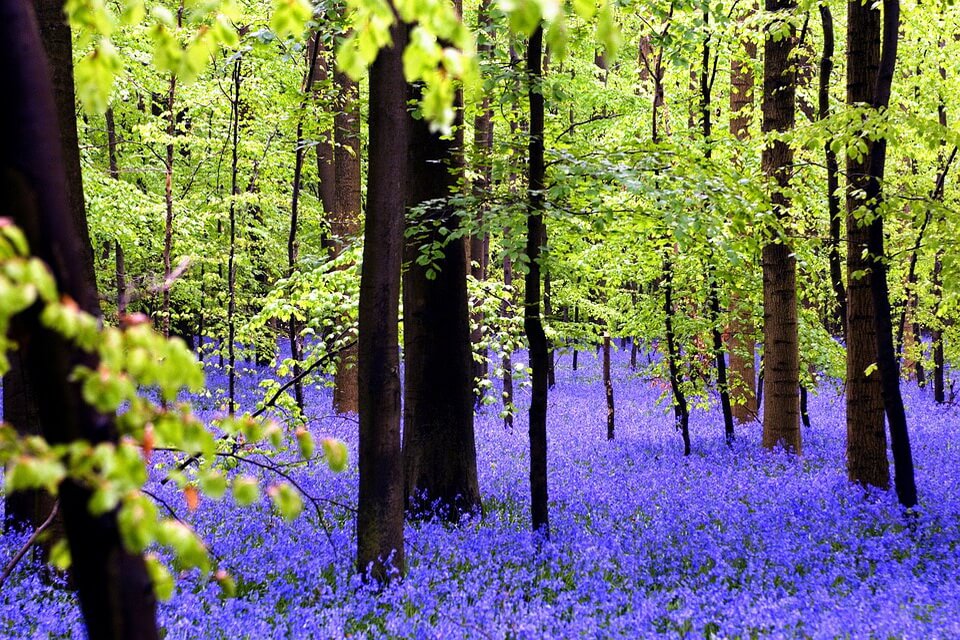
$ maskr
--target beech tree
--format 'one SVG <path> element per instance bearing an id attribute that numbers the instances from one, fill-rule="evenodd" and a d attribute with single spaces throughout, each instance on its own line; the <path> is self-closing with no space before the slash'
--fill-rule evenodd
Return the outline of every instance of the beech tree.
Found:
<path id="1" fill-rule="evenodd" d="M 778 231 L 770 230 L 772 237 L 762 249 L 764 326 L 764 391 L 763 446 L 769 448 L 781 446 L 801 454 L 801 441 L 799 425 L 799 355 L 797 321 L 796 259 L 786 237 Z M 790 18 L 797 4 L 792 0 L 765 0 L 765 9 L 771 16 L 764 39 L 764 65 L 762 119 L 762 132 L 776 136 L 765 143 L 762 158 L 763 171 L 771 180 L 771 205 L 778 224 L 789 228 L 790 199 L 786 192 L 791 176 L 793 157 L 792 147 L 781 135 L 792 130 L 795 119 L 795 77 L 791 56 L 794 46 L 794 28 Z"/>
<path id="2" fill-rule="evenodd" d="M 870 150 L 875 143 L 866 139 L 866 151 L 855 156 L 848 155 L 846 164 L 847 184 L 847 295 L 846 345 L 847 349 L 846 401 L 848 477 L 853 481 L 880 487 L 888 487 L 889 477 L 880 376 L 871 373 L 877 360 L 874 305 L 871 293 L 872 263 L 867 251 L 869 228 L 865 221 L 867 209 L 866 188 L 870 180 Z M 881 12 L 878 6 L 852 1 L 847 3 L 847 102 L 850 107 L 863 109 L 871 103 L 875 92 L 880 55 L 880 32 Z"/>
<path id="3" fill-rule="evenodd" d="M 357 569 L 379 580 L 389 579 L 391 566 L 402 574 L 404 569 L 404 504 L 400 425 L 400 373 L 398 325 L 405 202 L 403 196 L 409 176 L 407 163 L 410 135 L 409 117 L 407 111 L 407 84 L 404 78 L 402 56 L 409 26 L 397 21 L 390 29 L 391 43 L 380 50 L 369 71 L 371 109 L 368 117 L 370 158 L 367 177 L 367 204 L 364 231 L 363 267 L 360 288 L 358 360 L 360 437 L 359 446 L 359 486 L 357 524 Z"/>
<path id="4" fill-rule="evenodd" d="M 60 290 L 87 312 L 99 316 L 98 298 L 90 278 L 92 257 L 88 246 L 83 246 L 82 216 L 70 196 L 57 107 L 36 19 L 31 5 L 17 0 L 4 0 L 0 5 L 0 67 L 6 80 L 8 98 L 0 106 L 2 121 L 0 152 L 0 197 L 36 252 L 50 267 Z M 73 562 L 72 574 L 90 637 L 108 639 L 158 639 L 153 588 L 141 555 L 125 549 L 119 533 L 116 508 L 94 517 L 88 509 L 92 490 L 70 479 L 60 489 L 60 504 Z M 96 370 L 97 357 L 72 345 L 65 337 L 41 324 L 37 305 L 17 318 L 14 334 L 20 343 L 21 363 L 30 387 L 45 400 L 36 406 L 42 434 L 54 444 L 82 439 L 96 443 L 117 441 L 117 433 L 111 418 L 97 412 L 82 399 L 81 383 L 70 376 L 79 363 Z M 69 45 L 69 36 L 58 45 Z"/>

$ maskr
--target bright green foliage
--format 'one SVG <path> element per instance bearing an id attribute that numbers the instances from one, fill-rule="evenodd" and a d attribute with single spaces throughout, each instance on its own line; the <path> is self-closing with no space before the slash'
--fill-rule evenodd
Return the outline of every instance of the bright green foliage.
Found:
<path id="1" fill-rule="evenodd" d="M 5 335 L 13 317 L 35 304 L 41 304 L 40 321 L 72 342 L 77 348 L 96 353 L 100 364 L 96 370 L 78 366 L 72 377 L 80 386 L 84 400 L 101 413 L 115 416 L 119 442 L 93 444 L 80 440 L 52 446 L 39 436 L 19 436 L 14 425 L 0 424 L 0 464 L 6 465 L 4 492 L 41 489 L 55 495 L 67 477 L 92 491 L 88 507 L 95 516 L 115 510 L 123 544 L 137 554 L 158 545 L 171 549 L 176 566 L 211 573 L 211 560 L 204 544 L 187 524 L 161 515 L 153 500 L 141 490 L 148 477 L 147 466 L 156 450 L 173 451 L 198 457 L 198 470 L 189 473 L 181 467 L 170 474 L 184 492 L 189 510 L 195 509 L 201 497 L 197 487 L 210 499 L 221 499 L 232 481 L 234 499 L 241 505 L 254 504 L 260 496 L 259 480 L 251 476 L 231 477 L 213 464 L 221 456 L 240 461 L 242 457 L 227 441 L 214 439 L 210 426 L 203 424 L 185 403 L 174 402 L 182 391 L 200 392 L 204 384 L 202 369 L 181 339 L 168 340 L 153 331 L 146 319 L 128 318 L 127 328 L 101 327 L 97 319 L 80 310 L 70 298 L 59 299 L 53 277 L 42 262 L 29 256 L 24 234 L 7 220 L 0 219 L 0 288 L 7 303 L 0 306 L 1 373 L 8 369 L 7 352 L 16 346 Z M 230 435 L 241 436 L 252 447 L 285 446 L 282 430 L 273 420 L 243 416 L 227 417 L 211 425 Z M 272 485 L 267 493 L 283 517 L 291 521 L 302 512 L 302 499 L 292 486 L 282 483 Z M 169 597 L 173 587 L 171 573 L 151 555 L 146 560 L 159 598 Z M 344 444 L 325 438 L 322 445 L 331 469 L 342 470 L 347 464 Z M 60 544 L 51 551 L 51 562 L 63 569 L 69 565 L 69 549 Z M 295 434 L 304 460 L 311 459 L 314 446 L 307 431 Z M 218 573 L 217 581 L 228 591 L 233 580 Z M 153 390 L 163 403 L 155 404 L 145 392 Z"/>

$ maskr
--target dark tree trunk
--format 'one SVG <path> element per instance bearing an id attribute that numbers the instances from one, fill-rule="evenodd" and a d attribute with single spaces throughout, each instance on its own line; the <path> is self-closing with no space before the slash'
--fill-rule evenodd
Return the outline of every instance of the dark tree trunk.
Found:
<path id="1" fill-rule="evenodd" d="M 118 322 L 126 315 L 127 309 L 127 288 L 124 251 L 119 241 L 115 241 L 115 278 L 117 301 Z M 202 330 L 200 337 L 202 342 Z"/>
<path id="2" fill-rule="evenodd" d="M 893 342 L 892 316 L 887 283 L 887 266 L 884 248 L 882 194 L 886 155 L 886 138 L 881 138 L 875 142 L 870 151 L 869 164 L 869 178 L 866 191 L 866 200 L 873 216 L 869 229 L 868 247 L 872 260 L 871 292 L 875 312 L 874 319 L 878 367 L 882 389 L 883 404 L 889 426 L 894 466 L 894 483 L 899 502 L 906 508 L 913 508 L 917 502 L 917 493 L 912 456 L 904 406 L 900 388 L 900 370 Z M 875 109 L 886 109 L 889 102 L 896 62 L 899 34 L 899 0 L 883 0 L 883 49 L 879 64 L 872 104 Z"/>
<path id="3" fill-rule="evenodd" d="M 577 372 L 578 366 L 578 349 L 574 346 L 572 357 L 572 370 Z M 579 307 L 575 305 L 574 310 L 574 324 L 579 323 Z"/>
<path id="4" fill-rule="evenodd" d="M 513 426 L 514 399 L 513 386 L 513 368 L 511 351 L 507 350 L 503 355 L 501 365 L 503 370 L 502 379 L 502 398 L 504 414 L 504 427 L 511 430 Z M 503 255 L 503 278 L 505 287 L 509 293 L 513 283 L 512 265 L 509 256 Z M 502 318 L 506 318 L 511 306 L 505 298 L 500 304 L 500 314 Z"/>
<path id="5" fill-rule="evenodd" d="M 800 410 L 801 420 L 803 427 L 808 429 L 811 427 L 811 423 L 808 408 L 808 389 L 802 385 L 800 387 Z"/>
<path id="6" fill-rule="evenodd" d="M 347 244 L 360 233 L 361 192 L 360 106 L 358 84 L 341 72 L 335 72 L 334 77 L 338 93 L 339 107 L 334 119 L 336 149 L 334 153 L 335 161 L 335 206 L 334 215 L 330 222 L 334 250 L 338 255 Z M 334 378 L 334 408 L 338 413 L 357 412 L 358 405 L 357 348 L 355 344 L 342 349 Z"/>
<path id="7" fill-rule="evenodd" d="M 828 324 L 833 332 L 840 331 L 841 335 L 847 336 L 847 310 L 846 293 L 842 276 L 842 264 L 840 251 L 841 235 L 841 205 L 839 193 L 839 167 L 837 158 L 832 148 L 832 140 L 827 140 L 824 144 L 824 152 L 827 175 L 827 197 L 829 224 L 829 274 L 835 302 L 838 321 L 831 320 Z M 834 63 L 833 62 L 835 38 L 833 21 L 829 6 L 825 4 L 820 6 L 820 11 L 824 41 L 819 74 L 818 101 L 818 119 L 823 120 L 830 116 L 830 81 Z"/>
<path id="8" fill-rule="evenodd" d="M 934 398 L 936 403 L 944 404 L 946 400 L 945 393 L 944 368 L 945 368 L 944 351 L 943 320 L 938 320 L 932 332 L 933 354 L 934 366 L 933 370 L 934 388 Z M 938 314 L 943 295 L 942 270 L 942 264 L 943 250 L 938 250 L 935 255 L 933 275 L 933 280 L 935 301 L 934 316 Z"/>
<path id="9" fill-rule="evenodd" d="M 666 336 L 668 365 L 671 389 L 673 397 L 673 407 L 676 428 L 681 432 L 685 456 L 689 456 L 691 452 L 691 444 L 689 432 L 689 411 L 682 384 L 679 349 L 677 345 L 674 328 L 673 281 L 673 270 L 672 261 L 669 256 L 664 259 L 662 284 L 664 293 L 665 332 Z M 668 247 L 667 252 L 673 251 Z"/>
<path id="10" fill-rule="evenodd" d="M 359 484 L 357 521 L 358 569 L 379 580 L 389 580 L 388 563 L 402 574 L 404 570 L 404 506 L 400 424 L 401 417 L 398 332 L 401 265 L 403 246 L 404 199 L 409 131 L 407 105 L 407 86 L 403 74 L 402 54 L 407 40 L 407 25 L 396 24 L 391 28 L 392 46 L 382 48 L 370 69 L 369 160 L 363 257 L 359 309 L 358 365 L 359 387 Z"/>
<path id="11" fill-rule="evenodd" d="M 764 355 L 767 387 L 764 399 L 763 446 L 767 448 L 782 446 L 796 453 L 801 454 L 801 441 L 799 423 L 799 363 L 797 313 L 796 265 L 792 249 L 786 243 L 786 238 L 776 238 L 764 246 L 762 251 L 764 327 Z M 764 133 L 789 131 L 793 128 L 795 119 L 795 79 L 793 53 L 795 37 L 791 26 L 790 32 L 775 39 L 767 35 L 764 41 L 764 85 L 762 111 L 763 115 L 762 128 Z M 771 198 L 774 211 L 779 221 L 788 226 L 791 202 L 786 193 L 793 165 L 793 151 L 787 142 L 779 139 L 763 149 L 762 166 L 765 175 L 776 180 L 776 189 Z M 765 7 L 779 30 L 778 15 L 790 14 L 796 7 L 795 0 L 766 0 Z"/>
<path id="12" fill-rule="evenodd" d="M 117 145 L 114 115 L 112 108 L 108 108 L 105 113 L 105 122 L 107 130 L 108 148 L 108 168 L 109 176 L 114 179 L 119 179 L 119 172 L 117 154 Z"/>
<path id="13" fill-rule="evenodd" d="M 551 285 L 551 280 L 548 268 L 544 274 L 543 281 L 544 285 L 543 292 L 543 316 L 547 318 L 552 318 Z M 548 351 L 548 366 L 547 370 L 548 382 L 548 388 L 552 389 L 556 384 L 555 357 L 555 350 L 552 342 L 549 338 L 547 341 Z M 543 246 L 545 250 L 547 243 L 545 225 L 544 227 L 544 235 Z"/>
<path id="14" fill-rule="evenodd" d="M 848 179 L 847 196 L 847 354 L 846 358 L 847 462 L 848 477 L 853 482 L 880 487 L 889 486 L 889 469 L 880 376 L 865 373 L 876 362 L 877 344 L 874 301 L 872 297 L 869 271 L 873 265 L 866 254 L 869 231 L 860 221 L 865 201 L 862 194 L 868 185 L 868 158 L 857 159 L 848 157 L 846 166 Z M 868 105 L 873 98 L 880 56 L 880 9 L 869 4 L 850 1 L 847 5 L 847 57 L 847 104 Z"/>
<path id="15" fill-rule="evenodd" d="M 307 97 L 313 89 L 320 54 L 321 42 L 319 36 L 315 35 L 310 40 L 307 50 L 306 65 L 304 76 L 304 97 L 301 101 L 296 130 L 294 153 L 294 173 L 291 188 L 291 200 L 287 248 L 287 276 L 292 277 L 295 271 L 299 250 L 298 230 L 299 224 L 299 203 L 302 184 L 302 174 L 306 151 L 303 135 L 303 120 L 307 102 Z M 294 380 L 294 399 L 302 418 L 304 410 L 304 390 L 301 376 L 301 349 L 300 324 L 292 312 L 287 321 L 287 333 L 293 365 L 291 373 Z M 239 74 L 237 80 L 237 100 L 239 100 Z"/>
<path id="16" fill-rule="evenodd" d="M 526 252 L 529 260 L 529 268 L 525 277 L 524 329 L 528 340 L 532 387 L 529 414 L 531 507 L 533 529 L 548 538 L 550 534 L 548 502 L 547 447 L 547 409 L 549 352 L 541 316 L 541 278 L 540 255 L 545 234 L 543 219 L 545 176 L 544 145 L 544 98 L 541 90 L 543 28 L 539 25 L 529 39 L 527 51 L 528 96 L 530 113 Z"/>
<path id="17" fill-rule="evenodd" d="M 35 254 L 49 264 L 62 294 L 69 295 L 88 313 L 99 314 L 97 292 L 92 279 L 92 255 L 78 210 L 72 208 L 68 188 L 69 172 L 65 170 L 56 108 L 36 20 L 29 4 L 15 0 L 1 0 L 0 9 L 0 72 L 5 80 L 6 93 L 0 107 L 0 198 L 6 205 L 6 211 L 24 231 Z M 94 518 L 87 509 L 92 492 L 70 480 L 61 485 L 60 500 L 73 563 L 72 572 L 89 636 L 98 639 L 157 639 L 154 593 L 142 557 L 125 552 L 119 535 L 116 510 Z M 83 402 L 79 384 L 69 382 L 72 370 L 80 364 L 96 369 L 98 363 L 93 355 L 79 350 L 41 324 L 37 306 L 17 318 L 13 334 L 21 346 L 20 357 L 30 385 L 44 401 L 37 406 L 42 433 L 54 444 L 83 439 L 93 443 L 116 441 L 117 434 L 111 417 L 98 414 Z"/>
<path id="18" fill-rule="evenodd" d="M 603 340 L 603 380 L 604 384 L 607 410 L 607 440 L 613 440 L 615 433 L 615 419 L 614 392 L 611 375 L 611 365 L 610 361 L 611 355 L 611 340 L 609 334 L 605 334 Z"/>
<path id="19" fill-rule="evenodd" d="M 462 99 L 457 95 L 453 137 L 430 132 L 427 120 L 411 118 L 408 157 L 407 206 L 424 208 L 421 220 L 427 222 L 430 230 L 407 239 L 405 269 L 403 280 L 404 359 L 404 405 L 403 454 L 405 495 L 410 514 L 427 519 L 435 514 L 450 522 L 458 522 L 464 514 L 479 513 L 482 507 L 477 475 L 473 411 L 473 374 L 466 278 L 465 238 L 454 237 L 459 225 L 455 208 L 447 202 L 457 189 L 462 170 Z M 440 258 L 425 266 L 416 260 L 425 246 L 442 246 Z M 420 89 L 411 86 L 410 100 L 419 101 Z"/>
<path id="20" fill-rule="evenodd" d="M 46 56 L 60 136 L 60 143 L 70 214 L 80 238 L 80 244 L 86 255 L 80 267 L 84 281 L 95 291 L 96 287 L 93 256 L 86 219 L 76 122 L 71 32 L 63 12 L 63 3 L 59 0 L 34 0 L 33 4 L 41 41 Z M 13 351 L 10 355 L 11 369 L 4 378 L 4 415 L 7 422 L 16 426 L 21 434 L 41 434 L 37 401 L 19 354 Z M 38 527 L 53 509 L 53 499 L 43 492 L 29 491 L 12 495 L 5 510 L 5 525 Z M 62 537 L 62 518 L 58 518 L 53 533 Z"/>
<path id="21" fill-rule="evenodd" d="M 238 166 L 240 93 L 242 77 L 241 72 L 242 57 L 238 57 L 234 65 L 233 74 L 233 95 L 231 103 L 232 128 L 231 191 L 229 211 L 228 290 L 228 304 L 227 315 L 228 387 L 229 411 L 232 416 L 236 408 L 236 356 L 235 351 L 236 319 L 236 198 L 239 193 L 238 178 L 239 164 Z M 172 110 L 173 90 L 174 84 L 171 79 L 170 105 Z M 168 295 L 165 299 L 165 306 L 169 311 L 169 300 Z M 165 249 L 166 264 L 169 265 L 169 256 L 166 252 L 168 245 Z M 172 154 L 172 143 L 168 148 L 168 154 Z M 168 155 L 168 159 L 172 162 L 172 155 Z M 170 320 L 165 313 L 165 321 Z M 165 287 L 165 293 L 170 290 Z M 168 216 L 168 223 L 172 220 Z"/>
<path id="22" fill-rule="evenodd" d="M 734 428 L 727 376 L 727 371 L 722 334 L 719 324 L 721 312 L 719 286 L 711 256 L 707 264 L 707 277 L 709 281 L 709 306 L 714 357 L 717 374 L 717 389 L 720 396 L 722 413 L 724 421 L 724 437 L 728 445 L 732 444 L 734 437 Z M 702 48 L 702 60 L 700 74 L 700 109 L 701 129 L 704 139 L 705 147 L 704 156 L 708 161 L 712 156 L 711 140 L 712 134 L 711 103 L 712 85 L 711 62 L 712 56 L 710 46 L 711 35 L 707 35 Z M 705 9 L 703 13 L 704 24 L 709 25 L 709 12 Z"/>

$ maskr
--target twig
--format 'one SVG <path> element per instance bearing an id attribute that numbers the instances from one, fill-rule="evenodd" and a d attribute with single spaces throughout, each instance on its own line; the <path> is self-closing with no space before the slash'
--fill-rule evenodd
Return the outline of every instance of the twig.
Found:
<path id="1" fill-rule="evenodd" d="M 0 578 L 0 589 L 3 586 L 16 567 L 29 550 L 35 543 L 39 537 L 53 522 L 59 510 L 59 501 L 56 501 L 50 513 L 44 522 L 39 526 L 22 546 L 6 566 Z"/>

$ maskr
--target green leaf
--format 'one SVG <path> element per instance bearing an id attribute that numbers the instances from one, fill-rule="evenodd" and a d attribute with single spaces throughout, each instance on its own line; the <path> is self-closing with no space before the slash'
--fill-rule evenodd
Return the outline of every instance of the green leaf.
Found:
<path id="1" fill-rule="evenodd" d="M 309 431 L 303 427 L 297 429 L 295 434 L 298 444 L 300 455 L 304 460 L 308 460 L 312 458 L 315 450 L 315 445 L 312 437 Z"/>
<path id="2" fill-rule="evenodd" d="M 148 573 L 154 588 L 155 593 L 158 599 L 162 601 L 169 600 L 173 593 L 174 585 L 174 579 L 167 567 L 153 554 L 147 554 L 144 559 Z"/>
<path id="3" fill-rule="evenodd" d="M 201 474 L 199 479 L 200 489 L 204 494 L 213 499 L 220 499 L 225 493 L 227 486 L 227 481 L 225 476 L 218 471 L 212 470 Z"/>
<path id="4" fill-rule="evenodd" d="M 284 520 L 291 521 L 297 518 L 303 510 L 303 503 L 299 494 L 293 487 L 286 483 L 274 485 L 268 489 L 268 493 L 274 506 Z"/>
<path id="5" fill-rule="evenodd" d="M 239 506 L 248 506 L 258 500 L 259 496 L 259 485 L 257 479 L 249 476 L 242 476 L 234 479 L 232 492 L 234 500 Z"/>
<path id="6" fill-rule="evenodd" d="M 66 571 L 70 567 L 72 560 L 68 543 L 66 538 L 61 538 L 55 542 L 50 551 L 49 560 L 50 564 L 61 571 Z"/>
<path id="7" fill-rule="evenodd" d="M 74 74 L 77 95 L 87 112 L 91 114 L 106 112 L 115 76 L 122 68 L 122 63 L 115 49 L 108 39 L 103 38 L 100 43 L 85 56 L 75 65 Z"/>
<path id="8" fill-rule="evenodd" d="M 271 30 L 280 38 L 293 37 L 301 37 L 308 21 L 311 19 L 313 10 L 309 2 L 305 0 L 274 0 L 273 11 L 270 21 Z"/>
<path id="9" fill-rule="evenodd" d="M 324 438 L 321 443 L 325 458 L 330 469 L 336 472 L 340 472 L 346 469 L 348 461 L 348 453 L 346 445 L 341 441 L 331 438 Z"/>

